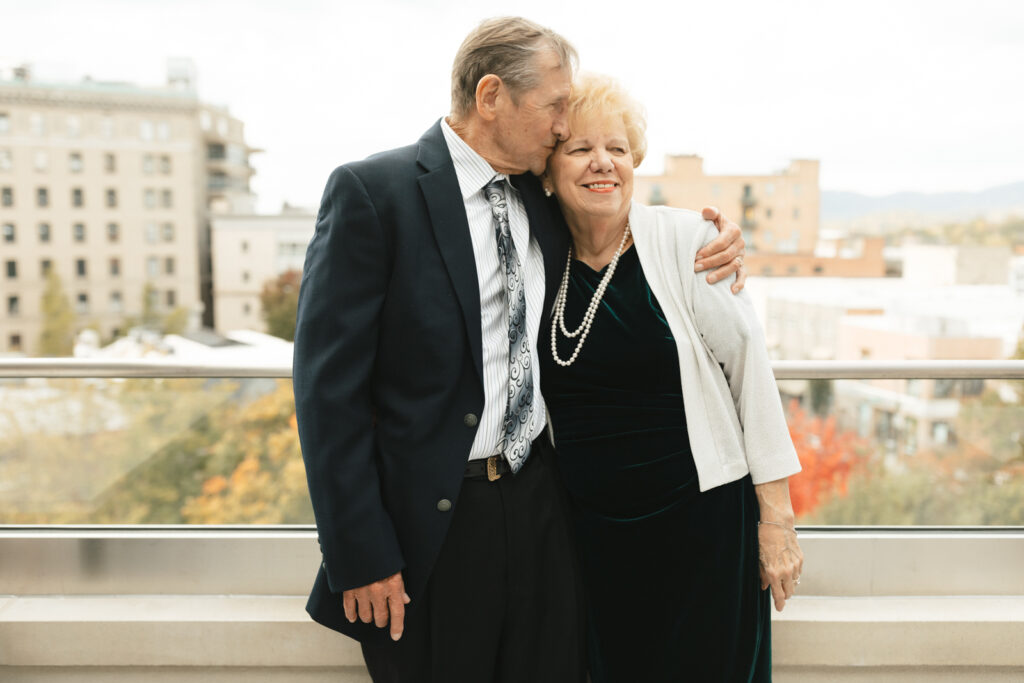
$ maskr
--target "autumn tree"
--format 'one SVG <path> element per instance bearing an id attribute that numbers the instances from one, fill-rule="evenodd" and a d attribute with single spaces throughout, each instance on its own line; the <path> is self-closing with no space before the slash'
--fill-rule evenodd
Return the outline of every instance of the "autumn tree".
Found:
<path id="1" fill-rule="evenodd" d="M 848 480 L 863 455 L 863 445 L 852 433 L 839 430 L 836 425 L 835 417 L 810 416 L 794 401 L 791 405 L 788 418 L 789 431 L 803 470 L 789 479 L 790 490 L 794 511 L 797 517 L 803 517 L 811 513 L 824 501 L 832 497 L 841 497 L 846 493 Z"/>
<path id="2" fill-rule="evenodd" d="M 42 331 L 40 335 L 38 352 L 40 356 L 58 357 L 72 355 L 75 332 L 75 317 L 68 300 L 63 290 L 61 281 L 54 268 L 50 268 L 47 274 L 46 287 L 43 294 L 41 305 L 43 321 Z"/>
<path id="3" fill-rule="evenodd" d="M 290 341 L 294 340 L 299 288 L 301 280 L 301 271 L 292 269 L 282 273 L 277 277 L 267 281 L 264 285 L 260 296 L 262 308 L 262 314 L 267 326 L 268 334 Z"/>

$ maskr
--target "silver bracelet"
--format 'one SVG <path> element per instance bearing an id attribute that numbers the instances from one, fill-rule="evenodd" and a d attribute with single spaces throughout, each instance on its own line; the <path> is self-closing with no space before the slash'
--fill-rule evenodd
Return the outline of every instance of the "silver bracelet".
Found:
<path id="1" fill-rule="evenodd" d="M 792 532 L 795 536 L 798 535 L 797 531 L 792 527 L 787 526 L 780 523 L 769 521 L 758 521 L 756 525 L 760 526 L 763 524 L 768 524 L 772 525 L 777 526 L 787 531 Z"/>

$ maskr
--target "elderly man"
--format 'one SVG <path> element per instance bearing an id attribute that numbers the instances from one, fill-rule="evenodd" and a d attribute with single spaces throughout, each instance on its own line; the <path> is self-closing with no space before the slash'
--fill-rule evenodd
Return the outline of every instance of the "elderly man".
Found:
<path id="1" fill-rule="evenodd" d="M 544 197 L 537 179 L 556 143 L 567 135 L 566 109 L 576 54 L 562 36 L 521 18 L 486 21 L 467 37 L 453 63 L 451 115 L 430 128 L 416 144 L 338 167 L 328 181 L 305 263 L 295 339 L 294 384 L 300 434 L 323 559 L 307 608 L 314 620 L 359 640 L 374 681 L 413 681 L 563 683 L 584 680 L 581 600 L 561 494 L 554 473 L 538 370 L 536 339 L 541 316 L 550 310 L 569 239 L 555 202 Z M 723 278 L 737 270 L 743 248 L 737 227 L 729 223 L 704 265 L 728 264 L 710 277 Z"/>

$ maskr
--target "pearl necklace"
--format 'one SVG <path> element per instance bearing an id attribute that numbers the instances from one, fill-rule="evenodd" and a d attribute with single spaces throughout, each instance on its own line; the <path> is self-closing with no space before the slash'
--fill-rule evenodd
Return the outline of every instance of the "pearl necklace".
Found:
<path id="1" fill-rule="evenodd" d="M 567 263 L 559 290 L 556 298 L 553 324 L 551 330 L 551 350 L 554 361 L 562 367 L 568 367 L 575 361 L 591 328 L 592 322 L 604 293 L 616 269 L 619 260 L 630 234 L 630 227 L 627 221 L 622 239 L 619 246 L 607 268 L 606 272 L 594 293 L 579 328 L 571 332 L 565 326 L 564 314 L 567 297 L 568 284 L 573 251 L 571 245 L 568 252 Z M 571 339 L 580 336 L 579 340 L 573 353 L 568 360 L 564 361 L 559 358 L 557 350 L 557 332 L 559 328 L 566 337 Z"/>

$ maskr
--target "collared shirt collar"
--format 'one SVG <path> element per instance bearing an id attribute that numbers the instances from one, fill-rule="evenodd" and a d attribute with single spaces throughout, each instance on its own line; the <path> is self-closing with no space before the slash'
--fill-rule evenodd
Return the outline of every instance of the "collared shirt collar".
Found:
<path id="1" fill-rule="evenodd" d="M 490 164 L 462 139 L 451 127 L 443 117 L 441 126 L 454 166 L 461 193 L 464 200 L 481 190 L 497 175 L 508 181 L 508 175 L 497 173 Z"/>

